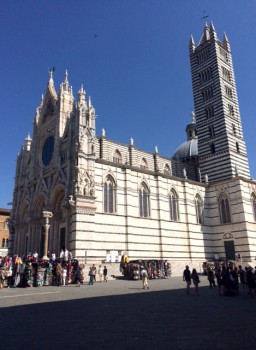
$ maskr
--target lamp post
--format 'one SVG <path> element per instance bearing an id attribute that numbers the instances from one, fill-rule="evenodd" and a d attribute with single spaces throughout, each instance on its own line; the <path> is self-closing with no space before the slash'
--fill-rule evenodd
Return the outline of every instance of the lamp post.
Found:
<path id="1" fill-rule="evenodd" d="M 47 254 L 48 250 L 48 238 L 50 225 L 49 222 L 49 218 L 51 218 L 53 217 L 53 213 L 49 211 L 44 211 L 42 212 L 43 216 L 44 220 L 45 220 L 44 225 L 45 232 L 44 235 L 44 248 L 43 255 L 42 259 L 44 260 L 48 260 Z"/>

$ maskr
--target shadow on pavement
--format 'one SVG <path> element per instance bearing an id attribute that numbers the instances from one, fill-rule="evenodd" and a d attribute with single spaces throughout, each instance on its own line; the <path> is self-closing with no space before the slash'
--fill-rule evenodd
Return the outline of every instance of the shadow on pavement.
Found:
<path id="1" fill-rule="evenodd" d="M 186 295 L 184 290 L 146 291 L 132 294 L 85 298 L 65 301 L 59 301 L 1 308 L 1 328 L 0 339 L 1 349 L 52 349 L 56 347 L 60 349 L 89 349 L 93 350 L 104 349 L 118 350 L 169 349 L 251 349 L 256 345 L 255 318 L 256 299 L 249 299 L 245 294 L 238 297 L 219 297 L 216 291 L 210 291 L 208 287 L 201 287 L 201 296 Z M 83 291 L 86 295 L 86 287 Z"/>

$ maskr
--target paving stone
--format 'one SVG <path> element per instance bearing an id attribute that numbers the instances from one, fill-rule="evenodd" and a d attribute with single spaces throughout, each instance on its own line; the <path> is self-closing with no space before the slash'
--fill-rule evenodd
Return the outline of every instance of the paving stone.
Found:
<path id="1" fill-rule="evenodd" d="M 254 328 L 255 318 L 256 298 L 252 299 L 243 291 L 236 297 L 230 297 L 218 296 L 217 288 L 210 289 L 206 277 L 201 277 L 200 296 L 187 295 L 182 277 L 172 277 L 168 279 L 149 280 L 150 290 L 143 290 L 141 281 L 131 281 L 122 279 L 112 280 L 107 283 L 97 283 L 92 286 L 86 284 L 78 288 L 73 285 L 63 287 L 13 288 L 0 290 L 0 303 L 1 311 L 0 324 L 1 328 L 0 337 L 1 349 L 51 349 L 58 347 L 62 349 L 109 349 L 113 350 L 174 349 L 193 349 L 197 350 L 210 349 L 252 349 L 256 344 L 256 334 Z"/>

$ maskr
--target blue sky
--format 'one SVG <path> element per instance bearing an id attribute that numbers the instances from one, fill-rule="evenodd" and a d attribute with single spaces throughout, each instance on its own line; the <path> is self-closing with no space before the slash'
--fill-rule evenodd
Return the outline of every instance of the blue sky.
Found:
<path id="1" fill-rule="evenodd" d="M 90 96 L 98 117 L 96 121 L 97 135 L 101 135 L 101 129 L 105 128 L 106 138 L 127 144 L 132 136 L 135 146 L 152 153 L 157 144 L 160 155 L 171 156 L 179 145 L 186 140 L 185 127 L 190 121 L 193 102 L 188 50 L 189 39 L 192 34 L 197 44 L 201 36 L 205 22 L 201 17 L 205 14 L 209 15 L 208 22 L 212 20 L 220 40 L 225 31 L 231 44 L 240 109 L 252 178 L 256 178 L 255 148 L 256 144 L 255 132 L 256 128 L 255 108 L 256 94 L 256 30 L 255 26 L 256 8 L 256 0 L 116 0 L 41 0 L 20 0 L 12 1 L 0 0 L 0 42 L 1 48 L 0 63 L 0 99 L 1 103 L 0 154 L 0 208 L 11 208 L 7 204 L 12 201 L 16 161 L 17 154 L 23 145 L 26 136 L 33 133 L 33 122 L 35 111 L 46 88 L 49 67 L 55 67 L 54 80 L 57 92 L 68 68 L 69 80 L 75 95 L 82 84 Z"/>

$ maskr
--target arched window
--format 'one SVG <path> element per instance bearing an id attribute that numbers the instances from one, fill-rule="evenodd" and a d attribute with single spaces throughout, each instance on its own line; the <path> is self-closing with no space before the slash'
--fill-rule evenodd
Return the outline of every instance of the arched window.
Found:
<path id="1" fill-rule="evenodd" d="M 142 169 L 148 169 L 148 165 L 146 160 L 144 157 L 141 162 L 140 167 Z"/>
<path id="2" fill-rule="evenodd" d="M 139 201 L 140 217 L 149 217 L 149 190 L 145 183 L 142 183 L 141 187 L 139 191 Z"/>
<path id="3" fill-rule="evenodd" d="M 2 241 L 2 248 L 8 248 L 8 241 L 10 240 L 3 238 Z"/>
<path id="4" fill-rule="evenodd" d="M 209 134 L 210 138 L 216 137 L 215 136 L 214 127 L 212 124 L 210 127 L 209 125 L 208 131 L 209 129 Z"/>
<path id="5" fill-rule="evenodd" d="M 255 193 L 252 193 L 251 197 L 252 209 L 253 213 L 254 221 L 256 221 L 256 197 Z"/>
<path id="6" fill-rule="evenodd" d="M 179 214 L 178 201 L 178 197 L 176 191 L 173 189 L 172 189 L 169 196 L 170 213 L 170 217 L 171 221 L 178 221 L 179 219 Z"/>
<path id="7" fill-rule="evenodd" d="M 110 176 L 111 175 L 107 176 L 104 186 L 104 212 L 107 213 L 112 213 L 116 212 L 116 188 L 115 183 L 112 177 Z"/>
<path id="8" fill-rule="evenodd" d="M 219 201 L 219 205 L 220 219 L 221 223 L 231 223 L 231 218 L 229 202 L 228 197 L 224 194 L 220 196 Z"/>
<path id="9" fill-rule="evenodd" d="M 4 223 L 4 229 L 7 230 L 8 230 L 9 226 L 9 219 L 6 219 Z"/>
<path id="10" fill-rule="evenodd" d="M 236 142 L 236 147 L 237 153 L 240 153 L 239 144 L 240 143 Z"/>
<path id="11" fill-rule="evenodd" d="M 168 164 L 166 164 L 164 170 L 164 174 L 168 176 L 171 176 L 171 170 Z"/>
<path id="12" fill-rule="evenodd" d="M 215 146 L 213 142 L 210 146 L 211 153 L 214 154 L 215 154 Z"/>
<path id="13" fill-rule="evenodd" d="M 120 152 L 117 150 L 116 150 L 113 156 L 113 162 L 116 163 L 121 164 L 122 162 L 122 158 Z"/>
<path id="14" fill-rule="evenodd" d="M 203 222 L 203 202 L 200 196 L 197 194 L 195 198 L 195 202 L 196 216 L 196 220 L 198 224 L 202 224 Z"/>

